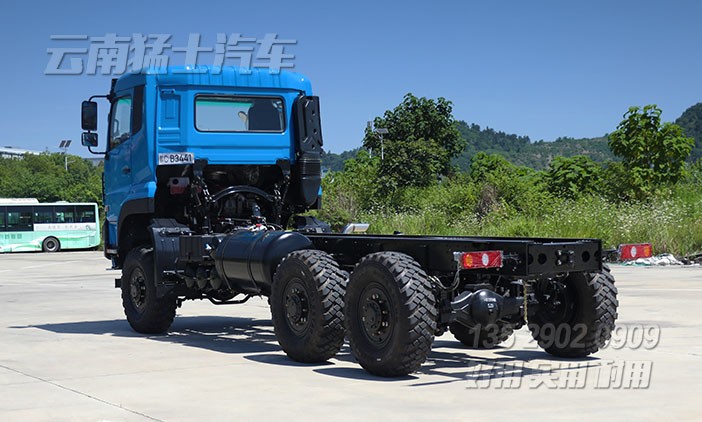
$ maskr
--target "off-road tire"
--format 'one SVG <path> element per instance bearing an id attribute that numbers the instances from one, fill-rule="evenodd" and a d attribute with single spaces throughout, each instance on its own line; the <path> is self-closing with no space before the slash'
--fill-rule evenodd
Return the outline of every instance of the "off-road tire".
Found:
<path id="1" fill-rule="evenodd" d="M 139 247 L 129 252 L 126 258 L 122 273 L 121 286 L 124 312 L 131 327 L 137 332 L 145 334 L 159 334 L 167 331 L 175 318 L 176 298 L 170 295 L 161 298 L 157 298 L 154 276 L 153 252 L 151 248 Z"/>
<path id="2" fill-rule="evenodd" d="M 486 326 L 482 326 L 468 327 L 462 324 L 454 322 L 450 324 L 449 329 L 456 339 L 469 348 L 478 349 L 491 349 L 506 341 L 513 333 L 513 329 L 512 325 L 498 321 L 497 323 Z"/>
<path id="3" fill-rule="evenodd" d="M 617 311 L 618 304 L 616 287 L 609 268 L 605 265 L 601 273 L 573 273 L 563 282 L 571 292 L 573 307 L 571 314 L 564 318 L 557 318 L 549 317 L 546 312 L 540 310 L 529 318 L 529 328 L 540 347 L 550 354 L 561 357 L 573 358 L 584 357 L 598 351 L 611 338 L 611 334 L 615 327 L 615 322 L 618 316 Z M 563 333 L 567 333 L 568 338 L 562 338 L 549 334 L 544 330 L 545 324 L 552 324 L 557 333 L 560 325 Z"/>
<path id="4" fill-rule="evenodd" d="M 302 250 L 292 252 L 283 259 L 276 270 L 271 290 L 270 302 L 273 325 L 278 342 L 287 355 L 295 361 L 306 363 L 317 363 L 324 362 L 335 356 L 343 345 L 345 333 L 343 321 L 344 315 L 344 294 L 348 276 L 330 255 L 322 251 L 314 250 Z"/>
<path id="5" fill-rule="evenodd" d="M 395 252 L 378 252 L 366 256 L 356 266 L 351 275 L 345 298 L 346 326 L 352 352 L 362 367 L 371 374 L 386 377 L 404 376 L 417 370 L 426 359 L 430 351 L 436 330 L 437 312 L 436 303 L 431 284 L 426 273 L 414 259 L 407 255 Z"/>
<path id="6" fill-rule="evenodd" d="M 45 252 L 53 253 L 54 252 L 58 252 L 60 249 L 60 241 L 56 238 L 51 236 L 46 238 L 45 238 L 42 243 L 42 250 Z"/>

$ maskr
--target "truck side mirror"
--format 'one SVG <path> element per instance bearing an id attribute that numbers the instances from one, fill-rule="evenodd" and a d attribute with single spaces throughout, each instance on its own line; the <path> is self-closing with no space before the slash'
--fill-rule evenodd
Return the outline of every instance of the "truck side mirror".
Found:
<path id="1" fill-rule="evenodd" d="M 98 144 L 98 134 L 94 132 L 83 132 L 81 138 L 81 142 L 83 146 L 90 147 L 96 147 Z"/>
<path id="2" fill-rule="evenodd" d="M 97 131 L 97 116 L 98 112 L 97 103 L 93 101 L 83 101 L 81 109 L 81 119 L 82 129 L 88 131 Z"/>

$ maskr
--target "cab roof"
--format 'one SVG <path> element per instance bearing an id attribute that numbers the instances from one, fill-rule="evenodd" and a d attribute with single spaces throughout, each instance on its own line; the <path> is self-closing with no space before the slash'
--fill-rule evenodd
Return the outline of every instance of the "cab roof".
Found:
<path id="1" fill-rule="evenodd" d="M 178 66 L 164 68 L 148 69 L 140 73 L 129 73 L 120 77 L 117 81 L 114 90 L 118 91 L 140 85 L 153 84 L 160 86 L 216 86 L 277 89 L 285 89 L 303 91 L 307 95 L 312 95 L 310 82 L 305 76 L 299 73 L 282 70 L 278 73 L 273 73 L 267 68 L 255 68 L 247 69 L 231 66 L 218 67 L 208 66 Z"/>

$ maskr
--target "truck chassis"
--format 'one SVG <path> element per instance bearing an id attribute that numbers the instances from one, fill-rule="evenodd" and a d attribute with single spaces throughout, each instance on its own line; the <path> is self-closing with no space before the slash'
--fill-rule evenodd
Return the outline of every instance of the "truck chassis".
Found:
<path id="1" fill-rule="evenodd" d="M 177 309 L 185 300 L 206 298 L 216 304 L 240 304 L 255 296 L 269 296 L 274 330 L 281 347 L 292 360 L 310 363 L 326 361 L 337 354 L 347 336 L 354 356 L 365 370 L 376 375 L 389 377 L 406 375 L 418 369 L 428 356 L 434 338 L 448 331 L 469 348 L 493 348 L 527 323 L 535 339 L 546 352 L 559 357 L 583 357 L 597 351 L 609 339 L 617 316 L 617 291 L 608 268 L 603 264 L 600 240 L 590 239 L 500 238 L 346 234 L 329 234 L 327 226 L 308 216 L 297 231 L 284 231 L 258 224 L 229 233 L 198 234 L 173 219 L 152 219 L 150 245 L 133 249 L 125 259 L 122 278 L 115 285 L 121 288 L 125 313 L 134 330 L 144 333 L 160 333 L 169 329 Z"/>

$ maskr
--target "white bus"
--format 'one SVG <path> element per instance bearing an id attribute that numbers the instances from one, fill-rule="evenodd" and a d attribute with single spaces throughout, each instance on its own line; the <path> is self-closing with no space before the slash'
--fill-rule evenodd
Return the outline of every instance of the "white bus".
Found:
<path id="1" fill-rule="evenodd" d="M 89 249 L 97 247 L 101 243 L 98 221 L 98 205 L 94 203 L 71 203 L 67 202 L 41 203 L 35 199 L 19 198 L 0 198 L 0 253 L 7 252 L 16 252 L 35 251 L 56 252 L 60 250 L 77 249 Z"/>

